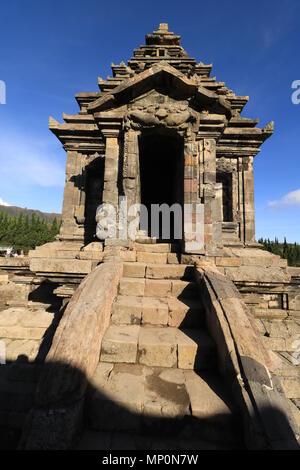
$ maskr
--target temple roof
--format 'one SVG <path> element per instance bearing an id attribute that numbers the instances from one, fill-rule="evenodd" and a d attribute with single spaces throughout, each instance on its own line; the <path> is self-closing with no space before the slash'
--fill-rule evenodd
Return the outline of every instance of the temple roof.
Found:
<path id="1" fill-rule="evenodd" d="M 180 42 L 181 37 L 168 30 L 168 24 L 161 23 L 157 31 L 146 35 L 145 44 L 134 50 L 134 54 L 127 64 L 123 61 L 118 65 L 114 64 L 111 65 L 113 76 L 106 79 L 99 77 L 98 83 L 101 93 L 109 93 L 125 81 L 147 69 L 152 67 L 157 64 L 163 62 L 167 65 L 171 66 L 189 78 L 193 78 L 197 84 L 220 96 L 224 96 L 231 104 L 232 108 L 237 112 L 241 112 L 248 100 L 248 96 L 236 96 L 233 91 L 227 88 L 223 82 L 218 82 L 215 77 L 210 77 L 212 64 L 204 64 L 201 60 L 199 63 L 185 51 Z M 81 103 L 83 101 L 82 96 L 80 96 Z"/>
<path id="2" fill-rule="evenodd" d="M 180 46 L 180 36 L 176 35 L 168 30 L 168 24 L 166 23 L 161 23 L 157 31 L 153 31 L 153 33 L 151 34 L 147 34 L 146 37 L 146 44 L 149 45 L 176 45 Z"/>
<path id="3" fill-rule="evenodd" d="M 180 36 L 176 35 L 168 30 L 168 24 L 164 23 L 159 25 L 159 29 L 151 34 L 147 34 L 145 40 L 146 44 L 134 50 L 134 55 L 128 62 L 128 66 L 133 70 L 137 72 L 149 67 L 158 61 L 165 60 L 171 65 L 184 73 L 188 74 L 192 72 L 197 64 L 195 58 L 189 56 L 187 52 L 183 48 L 180 43 Z M 210 74 L 211 66 L 207 66 L 206 73 Z"/>
<path id="4" fill-rule="evenodd" d="M 243 141 L 245 153 L 256 155 L 262 142 L 273 133 L 273 122 L 261 129 L 257 128 L 258 120 L 245 118 L 239 115 L 248 101 L 249 96 L 238 96 L 222 82 L 210 76 L 212 64 L 197 63 L 195 58 L 189 56 L 181 45 L 179 36 L 169 31 L 167 23 L 161 23 L 157 31 L 146 35 L 145 44 L 134 50 L 134 54 L 127 64 L 123 61 L 119 64 L 111 64 L 112 76 L 105 80 L 99 77 L 98 84 L 100 91 L 79 93 L 75 96 L 81 111 L 76 115 L 69 116 L 64 113 L 65 124 L 59 124 L 56 120 L 50 119 L 50 128 L 62 142 L 65 148 L 75 148 L 78 144 L 88 149 L 102 148 L 102 138 L 96 123 L 96 115 L 129 102 L 142 94 L 152 89 L 162 88 L 175 97 L 192 99 L 194 105 L 201 104 L 200 111 L 204 108 L 205 114 L 201 118 L 203 132 L 211 132 L 213 127 L 223 129 L 222 137 L 218 140 L 223 153 L 238 155 L 241 146 L 237 143 Z M 223 114 L 227 120 L 226 131 L 223 122 L 217 123 Z M 207 114 L 206 106 L 211 111 Z M 77 143 L 82 139 L 81 144 Z"/>
<path id="5" fill-rule="evenodd" d="M 187 98 L 193 96 L 198 101 L 207 106 L 213 106 L 215 111 L 221 114 L 226 114 L 231 118 L 231 108 L 230 103 L 226 101 L 224 97 L 220 96 L 214 92 L 206 89 L 197 83 L 194 79 L 186 77 L 182 72 L 180 72 L 170 65 L 162 61 L 138 74 L 133 77 L 129 78 L 115 88 L 109 93 L 105 94 L 89 104 L 87 110 L 94 113 L 115 106 L 117 101 L 120 103 L 129 101 L 144 93 L 149 91 L 154 88 L 164 85 L 168 90 L 169 94 L 175 97 Z"/>

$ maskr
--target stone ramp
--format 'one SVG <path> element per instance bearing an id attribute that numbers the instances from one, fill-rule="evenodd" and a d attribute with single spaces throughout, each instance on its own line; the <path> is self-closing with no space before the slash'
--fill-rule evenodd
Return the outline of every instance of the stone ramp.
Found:
<path id="1" fill-rule="evenodd" d="M 184 445 L 188 448 L 188 442 L 191 438 L 194 446 L 201 448 L 205 442 L 207 447 L 219 445 L 237 447 L 241 446 L 237 439 L 237 424 L 235 418 L 234 409 L 222 384 L 220 379 L 215 372 L 205 372 L 197 373 L 192 370 L 144 366 L 136 364 L 120 364 L 100 363 L 97 369 L 92 382 L 88 402 L 88 421 L 90 429 L 102 432 L 121 432 L 143 436 L 154 443 L 158 433 L 169 439 L 168 445 Z"/>

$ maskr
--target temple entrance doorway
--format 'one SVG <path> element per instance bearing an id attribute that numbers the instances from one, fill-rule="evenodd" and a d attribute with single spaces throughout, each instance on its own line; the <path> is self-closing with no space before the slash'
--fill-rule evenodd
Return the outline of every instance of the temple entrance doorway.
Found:
<path id="1" fill-rule="evenodd" d="M 145 133 L 140 136 L 139 141 L 140 176 L 141 192 L 141 202 L 147 209 L 146 224 L 145 221 L 145 216 L 141 216 L 140 230 L 145 230 L 148 236 L 156 237 L 159 241 L 170 242 L 181 242 L 183 235 L 183 208 L 184 186 L 184 139 L 178 136 L 155 133 L 147 134 Z M 163 210 L 157 211 L 157 205 L 161 206 L 162 204 L 166 205 Z"/>
<path id="2" fill-rule="evenodd" d="M 96 212 L 97 208 L 101 203 L 103 201 L 99 201 L 99 196 L 103 191 L 104 167 L 104 159 L 98 157 L 86 166 L 86 175 L 85 179 L 86 183 L 86 196 L 85 211 L 84 234 L 85 244 L 95 241 L 96 225 Z"/>

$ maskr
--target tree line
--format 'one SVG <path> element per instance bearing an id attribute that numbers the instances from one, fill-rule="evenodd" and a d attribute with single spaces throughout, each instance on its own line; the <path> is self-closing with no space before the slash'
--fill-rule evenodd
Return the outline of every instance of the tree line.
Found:
<path id="1" fill-rule="evenodd" d="M 290 244 L 292 243 L 287 243 L 286 238 L 285 238 L 283 243 L 280 243 L 276 237 L 274 241 L 267 239 L 262 238 L 257 241 L 262 244 L 264 249 L 276 255 L 278 255 L 287 260 L 289 266 L 300 266 L 300 244 L 296 243 Z"/>
<path id="2" fill-rule="evenodd" d="M 45 219 L 41 219 L 34 214 L 32 214 L 30 218 L 28 214 L 24 216 L 22 213 L 17 216 L 10 216 L 4 212 L 0 212 L 0 245 L 5 246 L 12 245 L 16 251 L 24 250 L 24 253 L 28 253 L 29 250 L 45 243 L 54 241 L 56 236 L 59 232 L 60 224 L 55 217 L 52 222 L 48 223 Z"/>

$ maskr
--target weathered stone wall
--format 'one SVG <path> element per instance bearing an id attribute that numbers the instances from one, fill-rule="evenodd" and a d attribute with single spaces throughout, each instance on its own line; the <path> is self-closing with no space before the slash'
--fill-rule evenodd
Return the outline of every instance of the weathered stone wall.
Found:
<path id="1" fill-rule="evenodd" d="M 81 153 L 74 151 L 67 151 L 66 170 L 66 178 L 63 201 L 62 216 L 62 225 L 60 234 L 63 239 L 79 239 L 83 240 L 84 232 L 83 227 L 79 227 L 78 222 L 84 222 L 81 220 L 84 216 L 85 206 L 83 201 L 81 205 L 81 191 L 83 184 L 82 178 L 83 178 L 84 157 Z"/>

